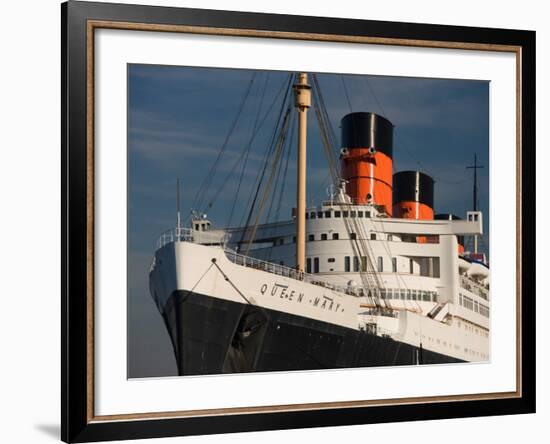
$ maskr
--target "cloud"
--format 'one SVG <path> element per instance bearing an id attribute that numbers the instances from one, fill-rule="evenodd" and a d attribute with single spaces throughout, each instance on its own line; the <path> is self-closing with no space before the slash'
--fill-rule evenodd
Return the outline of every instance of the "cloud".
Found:
<path id="1" fill-rule="evenodd" d="M 344 80 L 353 111 L 371 111 L 384 115 L 398 128 L 416 127 L 458 129 L 466 131 L 476 127 L 474 118 L 486 114 L 487 101 L 477 93 L 477 89 L 487 88 L 487 82 L 473 81 L 460 82 L 444 79 L 426 79 L 344 75 Z M 333 85 L 329 93 L 325 94 L 327 102 L 331 104 L 329 111 L 332 121 L 338 123 L 343 116 L 350 112 L 350 108 L 340 76 L 326 75 L 319 76 L 321 87 Z M 472 94 L 472 89 L 476 89 L 476 94 Z"/>

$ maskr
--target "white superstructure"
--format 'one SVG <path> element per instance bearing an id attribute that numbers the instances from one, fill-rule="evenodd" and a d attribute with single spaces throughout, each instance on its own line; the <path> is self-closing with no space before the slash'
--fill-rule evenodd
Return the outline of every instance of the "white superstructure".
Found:
<path id="1" fill-rule="evenodd" d="M 376 328 L 378 332 L 417 346 L 422 342 L 424 348 L 468 361 L 489 360 L 490 308 L 488 270 L 486 266 L 458 255 L 457 236 L 482 234 L 482 212 L 468 212 L 466 220 L 413 220 L 392 218 L 380 215 L 375 205 L 349 205 L 349 200 L 341 193 L 339 199 L 324 202 L 318 207 L 306 209 L 306 272 L 310 281 L 322 282 L 351 296 L 356 306 L 356 329 Z M 258 226 L 249 253 L 250 257 L 290 269 L 294 268 L 295 236 L 295 223 L 293 219 L 284 222 Z M 240 256 L 235 252 L 239 244 L 242 251 L 248 240 L 246 229 L 210 230 L 207 235 L 223 240 L 228 260 Z M 363 235 L 369 246 L 368 256 L 357 256 L 350 238 Z M 361 233 L 348 233 L 347 225 L 351 218 Z M 365 273 L 369 282 L 374 282 L 368 275 L 376 276 L 379 286 L 365 286 Z M 430 235 L 430 242 L 417 242 L 418 237 Z M 251 270 L 241 269 L 241 273 L 251 273 Z M 244 275 L 238 281 L 248 281 Z M 196 236 L 206 235 L 197 231 Z"/>

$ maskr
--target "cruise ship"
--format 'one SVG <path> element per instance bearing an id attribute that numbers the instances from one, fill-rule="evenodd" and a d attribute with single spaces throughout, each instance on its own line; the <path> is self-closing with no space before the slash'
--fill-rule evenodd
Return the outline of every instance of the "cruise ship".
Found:
<path id="1" fill-rule="evenodd" d="M 259 224 L 259 216 L 240 227 L 219 227 L 204 214 L 195 214 L 184 227 L 178 214 L 176 226 L 160 236 L 149 272 L 150 291 L 171 338 L 179 375 L 198 375 L 243 372 L 258 372 L 471 362 L 490 360 L 490 274 L 485 255 L 477 251 L 477 238 L 483 234 L 482 212 L 474 209 L 461 216 L 436 213 L 433 178 L 420 171 L 393 171 L 393 124 L 383 116 L 370 112 L 351 112 L 341 118 L 338 150 L 329 164 L 333 185 L 329 196 L 312 207 L 306 205 L 307 111 L 312 107 L 312 90 L 306 73 L 295 74 L 292 88 L 294 114 L 286 113 L 279 128 L 288 135 L 289 119 L 295 114 L 298 127 L 296 206 L 287 220 Z M 326 114 L 320 107 L 315 108 L 329 151 L 331 146 Z M 476 239 L 474 251 L 465 251 L 465 239 Z M 319 90 L 313 96 L 322 100 Z"/>

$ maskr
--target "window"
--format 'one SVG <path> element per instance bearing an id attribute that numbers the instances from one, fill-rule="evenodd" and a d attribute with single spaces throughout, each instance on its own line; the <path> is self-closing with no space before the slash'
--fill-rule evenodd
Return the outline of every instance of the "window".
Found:
<path id="1" fill-rule="evenodd" d="M 363 217 L 363 211 L 358 211 L 358 217 L 361 218 Z"/>
<path id="2" fill-rule="evenodd" d="M 371 216 L 371 212 L 370 211 L 366 211 L 365 213 L 365 217 L 368 218 L 372 217 Z"/>
<path id="3" fill-rule="evenodd" d="M 310 216 L 311 219 L 315 219 L 316 217 L 316 213 L 314 212 L 312 212 Z"/>
<path id="4" fill-rule="evenodd" d="M 387 299 L 392 299 L 393 297 L 393 289 L 389 289 L 385 290 L 387 291 Z"/>
<path id="5" fill-rule="evenodd" d="M 348 217 L 349 213 L 348 211 L 343 211 L 343 217 L 346 218 Z"/>
<path id="6" fill-rule="evenodd" d="M 376 240 L 376 233 L 371 233 L 370 235 L 370 239 L 372 240 Z"/>
<path id="7" fill-rule="evenodd" d="M 406 298 L 406 291 L 404 290 L 400 290 L 400 298 L 401 300 L 405 300 Z"/>
<path id="8" fill-rule="evenodd" d="M 361 270 L 362 272 L 366 272 L 367 270 L 367 257 L 363 257 L 365 256 L 361 257 Z"/>
<path id="9" fill-rule="evenodd" d="M 386 290 L 384 289 L 380 289 L 380 296 L 382 299 L 386 299 Z"/>
<path id="10" fill-rule="evenodd" d="M 307 273 L 311 273 L 311 258 L 308 257 L 306 260 L 306 271 Z"/>
<path id="11" fill-rule="evenodd" d="M 479 304 L 479 313 L 483 316 L 488 318 L 489 316 L 489 308 L 486 306 L 482 304 Z"/>
<path id="12" fill-rule="evenodd" d="M 317 217 L 319 218 L 323 218 L 323 213 L 324 212 L 320 211 L 318 212 L 317 213 Z"/>
<path id="13" fill-rule="evenodd" d="M 393 235 L 389 234 L 387 236 L 387 240 L 389 241 L 393 241 Z"/>
<path id="14" fill-rule="evenodd" d="M 417 300 L 417 291 L 416 290 L 412 290 L 412 300 Z M 419 298 L 418 298 L 419 301 L 421 299 Z"/>
<path id="15" fill-rule="evenodd" d="M 314 241 L 315 239 L 315 235 L 313 234 L 309 234 L 308 237 L 308 241 Z"/>
<path id="16" fill-rule="evenodd" d="M 333 233 L 332 235 L 332 239 L 334 240 L 338 240 L 339 238 L 339 234 L 337 233 Z"/>
<path id="17" fill-rule="evenodd" d="M 378 256 L 377 261 L 378 272 L 383 272 L 383 257 L 379 257 Z"/>
<path id="18" fill-rule="evenodd" d="M 284 238 L 280 238 L 278 241 L 278 243 L 279 245 L 283 245 L 284 243 Z"/>
<path id="19" fill-rule="evenodd" d="M 319 273 L 319 259 L 320 258 L 316 257 L 314 259 L 314 273 Z"/>
<path id="20" fill-rule="evenodd" d="M 305 216 L 306 220 L 309 219 L 309 214 L 307 211 Z"/>
<path id="21" fill-rule="evenodd" d="M 321 234 L 321 240 L 327 240 L 327 235 L 328 234 L 325 233 Z"/>
<path id="22" fill-rule="evenodd" d="M 409 270 L 410 274 L 414 274 L 414 263 L 412 259 L 409 259 Z"/>
<path id="23" fill-rule="evenodd" d="M 392 272 L 396 273 L 397 271 L 397 258 L 392 258 Z"/>
<path id="24" fill-rule="evenodd" d="M 340 218 L 341 216 L 341 212 L 339 211 L 335 211 L 334 213 L 334 217 L 336 218 Z"/>
<path id="25" fill-rule="evenodd" d="M 335 263 L 335 258 L 328 258 L 327 262 L 328 261 L 330 263 Z"/>
<path id="26" fill-rule="evenodd" d="M 412 296 L 412 294 L 411 290 L 407 290 L 407 300 L 411 300 Z"/>
<path id="27" fill-rule="evenodd" d="M 359 258 L 356 256 L 354 256 L 353 266 L 354 270 L 354 272 L 358 272 L 359 270 Z"/>
<path id="28" fill-rule="evenodd" d="M 293 236 L 293 243 L 296 243 L 296 236 Z"/>
<path id="29" fill-rule="evenodd" d="M 350 272 L 350 256 L 345 256 L 345 272 Z"/>
<path id="30" fill-rule="evenodd" d="M 352 240 L 356 240 L 356 233 L 350 233 L 350 239 Z"/>
<path id="31" fill-rule="evenodd" d="M 350 216 L 351 218 L 355 218 L 356 216 L 356 211 L 351 211 Z"/>
<path id="32" fill-rule="evenodd" d="M 325 218 L 331 218 L 331 211 L 325 211 Z"/>

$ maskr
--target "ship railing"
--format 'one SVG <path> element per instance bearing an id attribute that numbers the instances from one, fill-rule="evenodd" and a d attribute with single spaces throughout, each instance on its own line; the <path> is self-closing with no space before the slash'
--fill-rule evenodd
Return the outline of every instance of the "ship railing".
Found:
<path id="1" fill-rule="evenodd" d="M 189 242 L 206 245 L 215 245 L 224 246 L 227 240 L 227 235 L 223 235 L 200 231 L 195 230 L 188 228 L 179 228 L 177 227 L 172 229 L 168 230 L 161 234 L 157 242 L 157 249 L 174 242 Z"/>
<path id="2" fill-rule="evenodd" d="M 203 245 L 220 246 L 223 248 L 227 258 L 234 263 L 238 265 L 260 270 L 288 278 L 310 283 L 331 290 L 359 297 L 362 293 L 359 288 L 355 287 L 335 285 L 319 279 L 316 275 L 303 272 L 297 270 L 286 266 L 265 261 L 250 256 L 246 256 L 229 249 L 225 248 L 228 238 L 227 234 L 223 235 L 199 231 L 188 228 L 178 228 L 176 227 L 161 234 L 157 242 L 157 249 L 174 242 L 189 242 Z M 363 290 L 365 294 L 368 290 Z"/>
<path id="3" fill-rule="evenodd" d="M 240 254 L 235 252 L 236 251 L 226 249 L 225 252 L 227 258 L 232 262 L 238 265 L 260 270 L 290 278 L 303 281 L 309 281 L 312 276 L 308 274 L 286 266 L 265 261 L 253 257 Z"/>
<path id="4" fill-rule="evenodd" d="M 283 265 L 265 261 L 252 257 L 243 255 L 235 252 L 235 251 L 226 249 L 225 252 L 227 258 L 232 262 L 238 265 L 259 270 L 264 271 L 281 276 L 305 282 L 331 290 L 355 296 L 358 296 L 357 288 L 353 288 L 348 286 L 342 286 L 336 285 L 320 280 L 316 275 L 303 272 L 297 270 Z"/>
<path id="5" fill-rule="evenodd" d="M 346 196 L 346 201 L 341 201 L 337 199 L 329 200 L 325 200 L 321 202 L 322 206 L 330 207 L 333 206 L 339 206 L 352 205 L 367 206 L 376 209 L 383 212 L 385 206 L 368 202 L 361 198 L 351 198 L 348 196 Z"/>
<path id="6" fill-rule="evenodd" d="M 488 301 L 489 301 L 489 290 L 485 288 L 479 284 L 468 277 L 463 275 L 460 276 L 461 283 L 461 287 L 475 294 Z"/>

